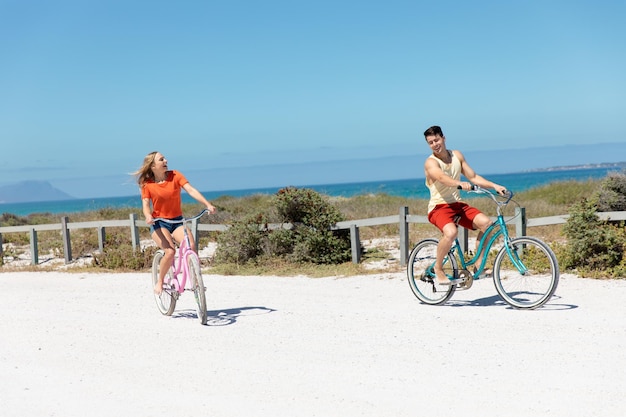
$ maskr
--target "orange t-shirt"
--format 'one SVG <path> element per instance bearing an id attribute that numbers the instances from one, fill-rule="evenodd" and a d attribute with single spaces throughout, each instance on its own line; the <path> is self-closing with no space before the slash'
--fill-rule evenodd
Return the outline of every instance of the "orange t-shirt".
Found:
<path id="1" fill-rule="evenodd" d="M 156 183 L 152 180 L 148 180 L 143 186 L 141 190 L 141 196 L 142 200 L 146 198 L 152 200 L 152 216 L 156 218 L 158 217 L 171 219 L 182 215 L 181 200 L 181 190 L 183 186 L 189 182 L 184 175 L 177 171 L 173 170 L 168 172 L 167 179 L 162 183 Z"/>

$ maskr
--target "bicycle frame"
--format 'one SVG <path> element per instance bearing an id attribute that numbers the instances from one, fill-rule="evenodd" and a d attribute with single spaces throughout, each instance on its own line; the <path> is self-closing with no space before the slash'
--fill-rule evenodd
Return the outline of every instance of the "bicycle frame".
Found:
<path id="1" fill-rule="evenodd" d="M 505 201 L 498 201 L 492 193 L 480 187 L 473 186 L 471 192 L 486 194 L 496 203 L 497 216 L 495 221 L 487 228 L 480 240 L 475 254 L 471 259 L 466 261 L 458 238 L 456 238 L 451 250 L 452 253 L 457 253 L 461 268 L 465 270 L 469 267 L 474 265 L 480 260 L 481 262 L 480 267 L 473 273 L 474 279 L 479 279 L 484 269 L 491 249 L 497 239 L 503 236 L 504 240 L 504 247 L 513 263 L 521 274 L 525 273 L 527 269 L 519 258 L 516 252 L 512 251 L 510 242 L 511 240 L 502 211 L 512 198 L 513 194 L 511 191 Z"/>
<path id="2" fill-rule="evenodd" d="M 184 237 L 180 244 L 178 245 L 177 254 L 172 261 L 171 268 L 172 272 L 171 276 L 167 275 L 166 277 L 167 283 L 173 286 L 175 291 L 181 294 L 186 290 L 187 280 L 189 273 L 189 267 L 188 262 L 186 262 L 188 256 L 193 256 L 197 257 L 197 254 L 192 250 L 187 227 L 187 223 L 199 218 L 207 212 L 206 208 L 196 216 L 189 218 L 184 218 L 180 220 L 172 220 L 161 218 L 155 218 L 154 220 L 162 221 L 173 224 L 182 223 L 184 230 Z"/>
<path id="3" fill-rule="evenodd" d="M 172 262 L 172 276 L 168 278 L 168 283 L 172 285 L 177 292 L 181 294 L 185 291 L 188 277 L 189 275 L 189 266 L 187 261 L 186 263 L 187 256 L 197 256 L 193 250 L 191 250 L 186 225 L 183 224 L 185 237 L 179 246 L 177 253 Z"/>
<path id="4" fill-rule="evenodd" d="M 508 198 L 500 198 L 495 194 L 481 187 L 474 186 L 469 191 L 488 195 L 497 206 L 497 216 L 487 227 L 478 242 L 476 255 L 466 257 L 457 238 L 444 259 L 443 271 L 450 283 L 439 280 L 434 270 L 436 264 L 440 241 L 433 238 L 424 239 L 418 242 L 411 252 L 407 266 L 407 274 L 408 282 L 413 293 L 421 302 L 431 305 L 441 305 L 448 301 L 457 289 L 464 290 L 471 288 L 473 281 L 485 277 L 484 271 L 492 250 L 496 248 L 491 277 L 499 296 L 509 305 L 518 309 L 535 309 L 545 304 L 552 296 L 558 284 L 559 274 L 558 262 L 554 253 L 549 246 L 539 239 L 529 236 L 510 236 L 503 213 L 504 209 L 512 199 L 512 193 L 508 193 Z M 481 261 L 481 266 L 473 272 L 467 269 Z"/>

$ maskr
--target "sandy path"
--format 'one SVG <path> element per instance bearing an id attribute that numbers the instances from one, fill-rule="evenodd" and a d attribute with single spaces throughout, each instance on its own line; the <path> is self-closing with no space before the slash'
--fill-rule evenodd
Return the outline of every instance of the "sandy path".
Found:
<path id="1" fill-rule="evenodd" d="M 413 296 L 402 274 L 316 279 L 302 278 L 208 276 L 209 326 L 201 326 L 195 317 L 192 294 L 184 294 L 173 317 L 161 316 L 154 305 L 147 274 L 0 273 L 0 283 L 6 292 L 0 307 L 0 407 L 7 416 L 252 416 L 295 417 L 318 416 L 559 416 L 618 416 L 626 411 L 626 310 L 624 299 L 626 281 L 599 281 L 563 276 L 554 298 L 545 308 L 535 311 L 514 311 L 501 303 L 490 281 L 477 281 L 469 291 L 458 291 L 448 305 L 436 307 L 421 305 Z"/>

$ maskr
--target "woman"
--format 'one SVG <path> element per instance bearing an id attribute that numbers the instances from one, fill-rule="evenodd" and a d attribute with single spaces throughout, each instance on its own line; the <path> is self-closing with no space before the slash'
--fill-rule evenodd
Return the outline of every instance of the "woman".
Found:
<path id="1" fill-rule="evenodd" d="M 141 190 L 142 208 L 146 221 L 150 226 L 151 237 L 160 248 L 164 250 L 165 254 L 161 261 L 158 281 L 154 289 L 155 294 L 161 293 L 165 275 L 173 261 L 175 254 L 175 244 L 173 240 L 180 243 L 184 237 L 183 224 L 179 223 L 174 224 L 153 220 L 159 217 L 171 220 L 179 220 L 183 218 L 182 214 L 181 188 L 185 190 L 190 196 L 205 206 L 210 213 L 214 213 L 216 209 L 205 197 L 192 186 L 182 173 L 174 170 L 168 170 L 167 160 L 160 152 L 151 152 L 144 159 L 142 167 L 134 173 Z M 191 248 L 196 252 L 196 247 L 192 233 L 190 236 Z"/>

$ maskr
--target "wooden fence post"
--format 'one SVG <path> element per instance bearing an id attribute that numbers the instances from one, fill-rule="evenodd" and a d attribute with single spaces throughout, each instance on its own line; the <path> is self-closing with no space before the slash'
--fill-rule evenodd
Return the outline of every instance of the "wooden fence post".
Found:
<path id="1" fill-rule="evenodd" d="M 38 248 L 37 233 L 35 229 L 31 227 L 30 234 L 30 240 L 31 260 L 31 264 L 33 265 L 37 265 L 38 263 Z"/>
<path id="2" fill-rule="evenodd" d="M 61 225 L 64 250 L 64 256 L 66 265 L 72 260 L 71 246 L 70 237 L 70 233 L 67 225 L 68 221 L 68 217 L 61 217 Z"/>
<path id="3" fill-rule="evenodd" d="M 516 237 L 526 236 L 526 230 L 527 224 L 526 220 L 525 207 L 515 207 L 515 213 L 516 219 L 515 223 Z"/>
<path id="4" fill-rule="evenodd" d="M 359 228 L 355 224 L 351 224 L 350 227 L 351 250 L 352 254 L 352 262 L 356 264 L 360 263 L 361 255 L 361 249 L 359 233 Z"/>
<path id="5" fill-rule="evenodd" d="M 468 231 L 466 228 L 458 226 L 458 237 L 460 246 L 463 253 L 467 253 L 469 244 L 468 237 Z"/>
<path id="6" fill-rule="evenodd" d="M 198 237 L 197 239 L 198 233 L 198 219 L 194 219 L 193 221 L 192 219 L 191 231 L 193 238 L 196 243 L 196 248 L 199 248 Z"/>
<path id="7" fill-rule="evenodd" d="M 99 249 L 101 253 L 104 251 L 104 245 L 106 238 L 106 234 L 105 227 L 103 226 L 99 226 L 97 231 L 98 237 Z"/>
<path id="8" fill-rule="evenodd" d="M 139 233 L 138 228 L 136 224 L 136 214 L 134 213 L 130 213 L 131 238 L 133 251 L 137 250 L 138 247 L 140 247 Z"/>
<path id="9" fill-rule="evenodd" d="M 407 206 L 401 206 L 399 213 L 399 217 L 400 255 L 400 262 L 402 266 L 406 265 L 408 261 L 409 247 L 409 225 L 407 221 L 407 217 L 409 213 Z"/>

